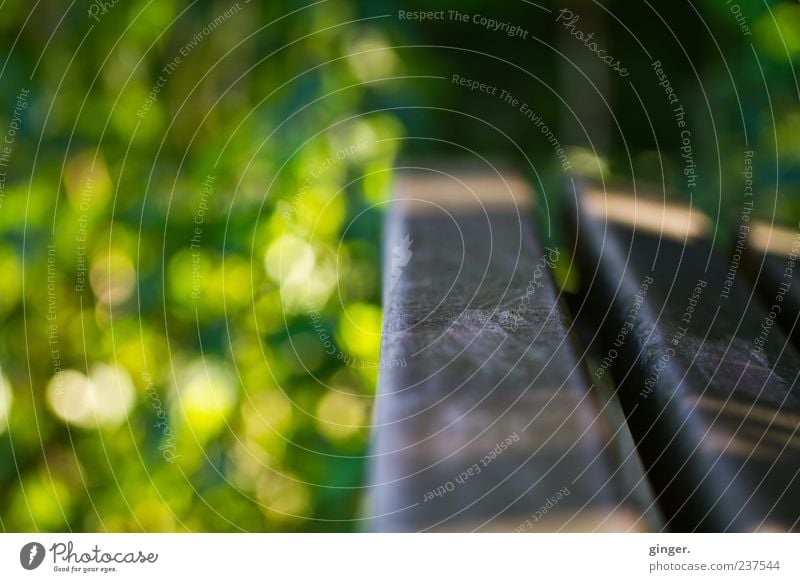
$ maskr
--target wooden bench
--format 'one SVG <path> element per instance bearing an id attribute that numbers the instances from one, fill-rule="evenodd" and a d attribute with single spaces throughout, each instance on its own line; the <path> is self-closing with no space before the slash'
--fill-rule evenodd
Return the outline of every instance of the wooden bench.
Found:
<path id="1" fill-rule="evenodd" d="M 629 320 L 630 306 L 637 301 L 636 290 L 641 280 L 650 279 L 649 287 L 613 367 L 618 393 L 669 529 L 681 531 L 731 531 L 784 530 L 796 528 L 800 514 L 800 448 L 796 434 L 800 417 L 800 397 L 797 386 L 800 358 L 778 325 L 771 327 L 767 337 L 760 334 L 770 315 L 740 271 L 710 248 L 710 220 L 695 209 L 588 185 L 577 185 L 571 196 L 575 206 L 571 216 L 585 292 L 584 310 L 592 316 L 601 343 L 607 348 L 613 344 L 614 334 Z"/>
<path id="2" fill-rule="evenodd" d="M 770 316 L 758 296 L 772 293 L 769 274 L 753 289 L 745 279 L 746 268 L 730 277 L 730 262 L 709 250 L 709 219 L 693 209 L 589 185 L 570 183 L 572 247 L 563 249 L 540 242 L 532 221 L 534 195 L 522 179 L 491 169 L 482 173 L 407 168 L 400 173 L 386 223 L 384 325 L 380 375 L 370 469 L 370 526 L 375 531 L 748 531 L 797 529 L 800 516 L 800 437 L 800 403 L 796 383 L 800 358 L 778 324 L 759 345 L 757 332 Z M 551 275 L 556 263 L 568 268 L 573 256 L 582 282 L 580 294 L 571 301 L 576 323 L 584 328 L 581 343 Z"/>

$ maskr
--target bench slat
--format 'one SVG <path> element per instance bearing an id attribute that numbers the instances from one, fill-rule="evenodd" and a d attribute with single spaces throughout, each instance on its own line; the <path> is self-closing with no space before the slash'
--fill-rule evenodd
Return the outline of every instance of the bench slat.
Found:
<path id="1" fill-rule="evenodd" d="M 627 489 L 614 478 L 615 461 L 608 451 L 609 430 L 588 388 L 587 374 L 577 362 L 575 349 L 549 273 L 550 264 L 560 259 L 558 250 L 540 248 L 528 218 L 532 196 L 525 184 L 517 179 L 460 172 L 455 177 L 431 171 L 401 173 L 387 221 L 386 280 L 382 350 L 371 468 L 372 528 L 379 531 L 461 530 L 576 530 L 580 531 L 646 529 L 646 523 L 624 498 Z"/>
<path id="2" fill-rule="evenodd" d="M 800 264 L 797 259 L 800 252 L 800 231 L 771 226 L 766 223 L 756 222 L 749 233 L 743 263 L 767 310 L 776 314 L 776 319 L 797 348 L 800 348 L 800 322 L 796 319 L 800 311 Z"/>

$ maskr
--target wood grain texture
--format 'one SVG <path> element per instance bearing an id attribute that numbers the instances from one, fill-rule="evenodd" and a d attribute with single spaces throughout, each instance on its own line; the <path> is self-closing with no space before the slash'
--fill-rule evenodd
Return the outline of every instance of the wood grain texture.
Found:
<path id="1" fill-rule="evenodd" d="M 611 369 L 618 383 L 618 390 L 640 452 L 670 528 L 681 531 L 741 531 L 797 529 L 800 516 L 800 449 L 797 445 L 800 358 L 777 324 L 762 336 L 769 314 L 737 270 L 732 279 L 729 261 L 711 252 L 708 240 L 696 237 L 676 238 L 636 227 L 637 222 L 605 218 L 586 206 L 581 194 L 589 188 L 578 185 L 573 193 L 574 207 L 570 217 L 575 237 L 575 253 L 580 262 L 585 298 L 576 317 L 592 316 L 605 350 L 618 350 Z M 619 332 L 628 322 L 629 333 L 619 342 Z M 653 278 L 642 299 L 642 281 Z M 631 320 L 632 306 L 639 301 L 641 306 Z"/>
<path id="2" fill-rule="evenodd" d="M 463 187 L 476 178 L 457 180 L 431 172 L 402 174 L 398 196 L 415 198 L 415 207 L 433 191 L 438 211 L 418 213 L 401 200 L 394 203 L 387 217 L 386 281 L 382 362 L 406 361 L 403 367 L 387 365 L 380 373 L 372 451 L 370 509 L 372 529 L 379 531 L 457 531 L 612 530 L 645 529 L 638 513 L 623 500 L 625 489 L 612 476 L 616 464 L 607 452 L 608 429 L 591 395 L 550 276 L 546 260 L 555 260 L 558 249 L 545 250 L 538 245 L 527 214 L 519 209 L 531 207 L 523 188 L 516 188 L 514 197 L 504 197 L 507 183 L 519 184 L 518 179 L 480 178 L 481 189 Z M 458 200 L 479 192 L 478 202 L 493 201 L 491 205 Z M 410 258 L 404 252 L 403 239 L 410 240 Z"/>

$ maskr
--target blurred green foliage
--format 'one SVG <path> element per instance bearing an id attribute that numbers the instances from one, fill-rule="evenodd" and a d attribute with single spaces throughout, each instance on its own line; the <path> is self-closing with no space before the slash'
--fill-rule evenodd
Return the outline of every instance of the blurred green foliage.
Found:
<path id="1" fill-rule="evenodd" d="M 361 25 L 348 2 L 322 3 L 302 9 L 290 2 L 121 2 L 106 9 L 72 9 L 52 0 L 36 6 L 8 0 L 0 10 L 0 33 L 9 53 L 2 70 L 3 132 L 22 92 L 21 124 L 13 143 L 0 211 L 0 296 L 3 429 L 0 439 L 0 523 L 5 530 L 354 530 L 376 369 L 380 331 L 377 220 L 401 128 L 391 114 L 359 109 L 373 76 L 392 74 L 393 63 L 377 62 L 368 70 L 347 56 L 358 43 L 383 41 Z M 337 348 L 328 354 L 321 337 Z"/>
<path id="2" fill-rule="evenodd" d="M 401 140 L 415 157 L 461 155 L 466 147 L 525 166 L 531 158 L 545 194 L 560 192 L 563 175 L 548 143 L 511 108 L 448 82 L 453 73 L 495 83 L 530 101 L 555 129 L 566 119 L 553 92 L 565 68 L 553 15 L 524 3 L 459 2 L 457 9 L 522 23 L 537 40 L 524 43 L 474 26 L 402 23 L 396 10 L 454 8 L 442 2 L 319 2 L 199 0 L 188 5 L 173 0 L 67 4 L 6 0 L 0 4 L 1 137 L 0 161 L 0 529 L 100 531 L 345 531 L 358 529 L 380 336 L 380 216 Z M 793 191 L 800 169 L 800 112 L 794 64 L 800 56 L 800 4 L 738 0 L 753 33 L 745 38 L 724 1 L 659 4 L 663 26 L 649 4 L 610 0 L 606 34 L 611 52 L 629 58 L 634 93 L 626 80 L 611 79 L 609 91 L 615 121 L 604 163 L 610 175 L 667 183 L 681 192 L 680 137 L 640 42 L 662 61 L 691 118 L 701 172 L 698 201 L 724 224 L 739 212 L 743 150 L 754 149 L 759 214 L 797 222 L 800 200 Z"/>

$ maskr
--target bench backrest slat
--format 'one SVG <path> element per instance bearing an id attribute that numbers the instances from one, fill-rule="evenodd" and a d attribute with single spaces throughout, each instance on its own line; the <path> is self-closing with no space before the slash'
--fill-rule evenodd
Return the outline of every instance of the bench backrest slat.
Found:
<path id="1" fill-rule="evenodd" d="M 455 530 L 576 530 L 580 531 L 646 529 L 648 525 L 625 499 L 628 489 L 614 477 L 616 464 L 609 452 L 609 429 L 591 393 L 550 274 L 553 264 L 564 259 L 558 249 L 541 248 L 529 218 L 532 196 L 525 183 L 514 178 L 460 172 L 452 175 L 431 171 L 409 171 L 401 172 L 386 227 L 384 326 L 371 467 L 371 502 L 372 528 L 379 531 Z"/>

